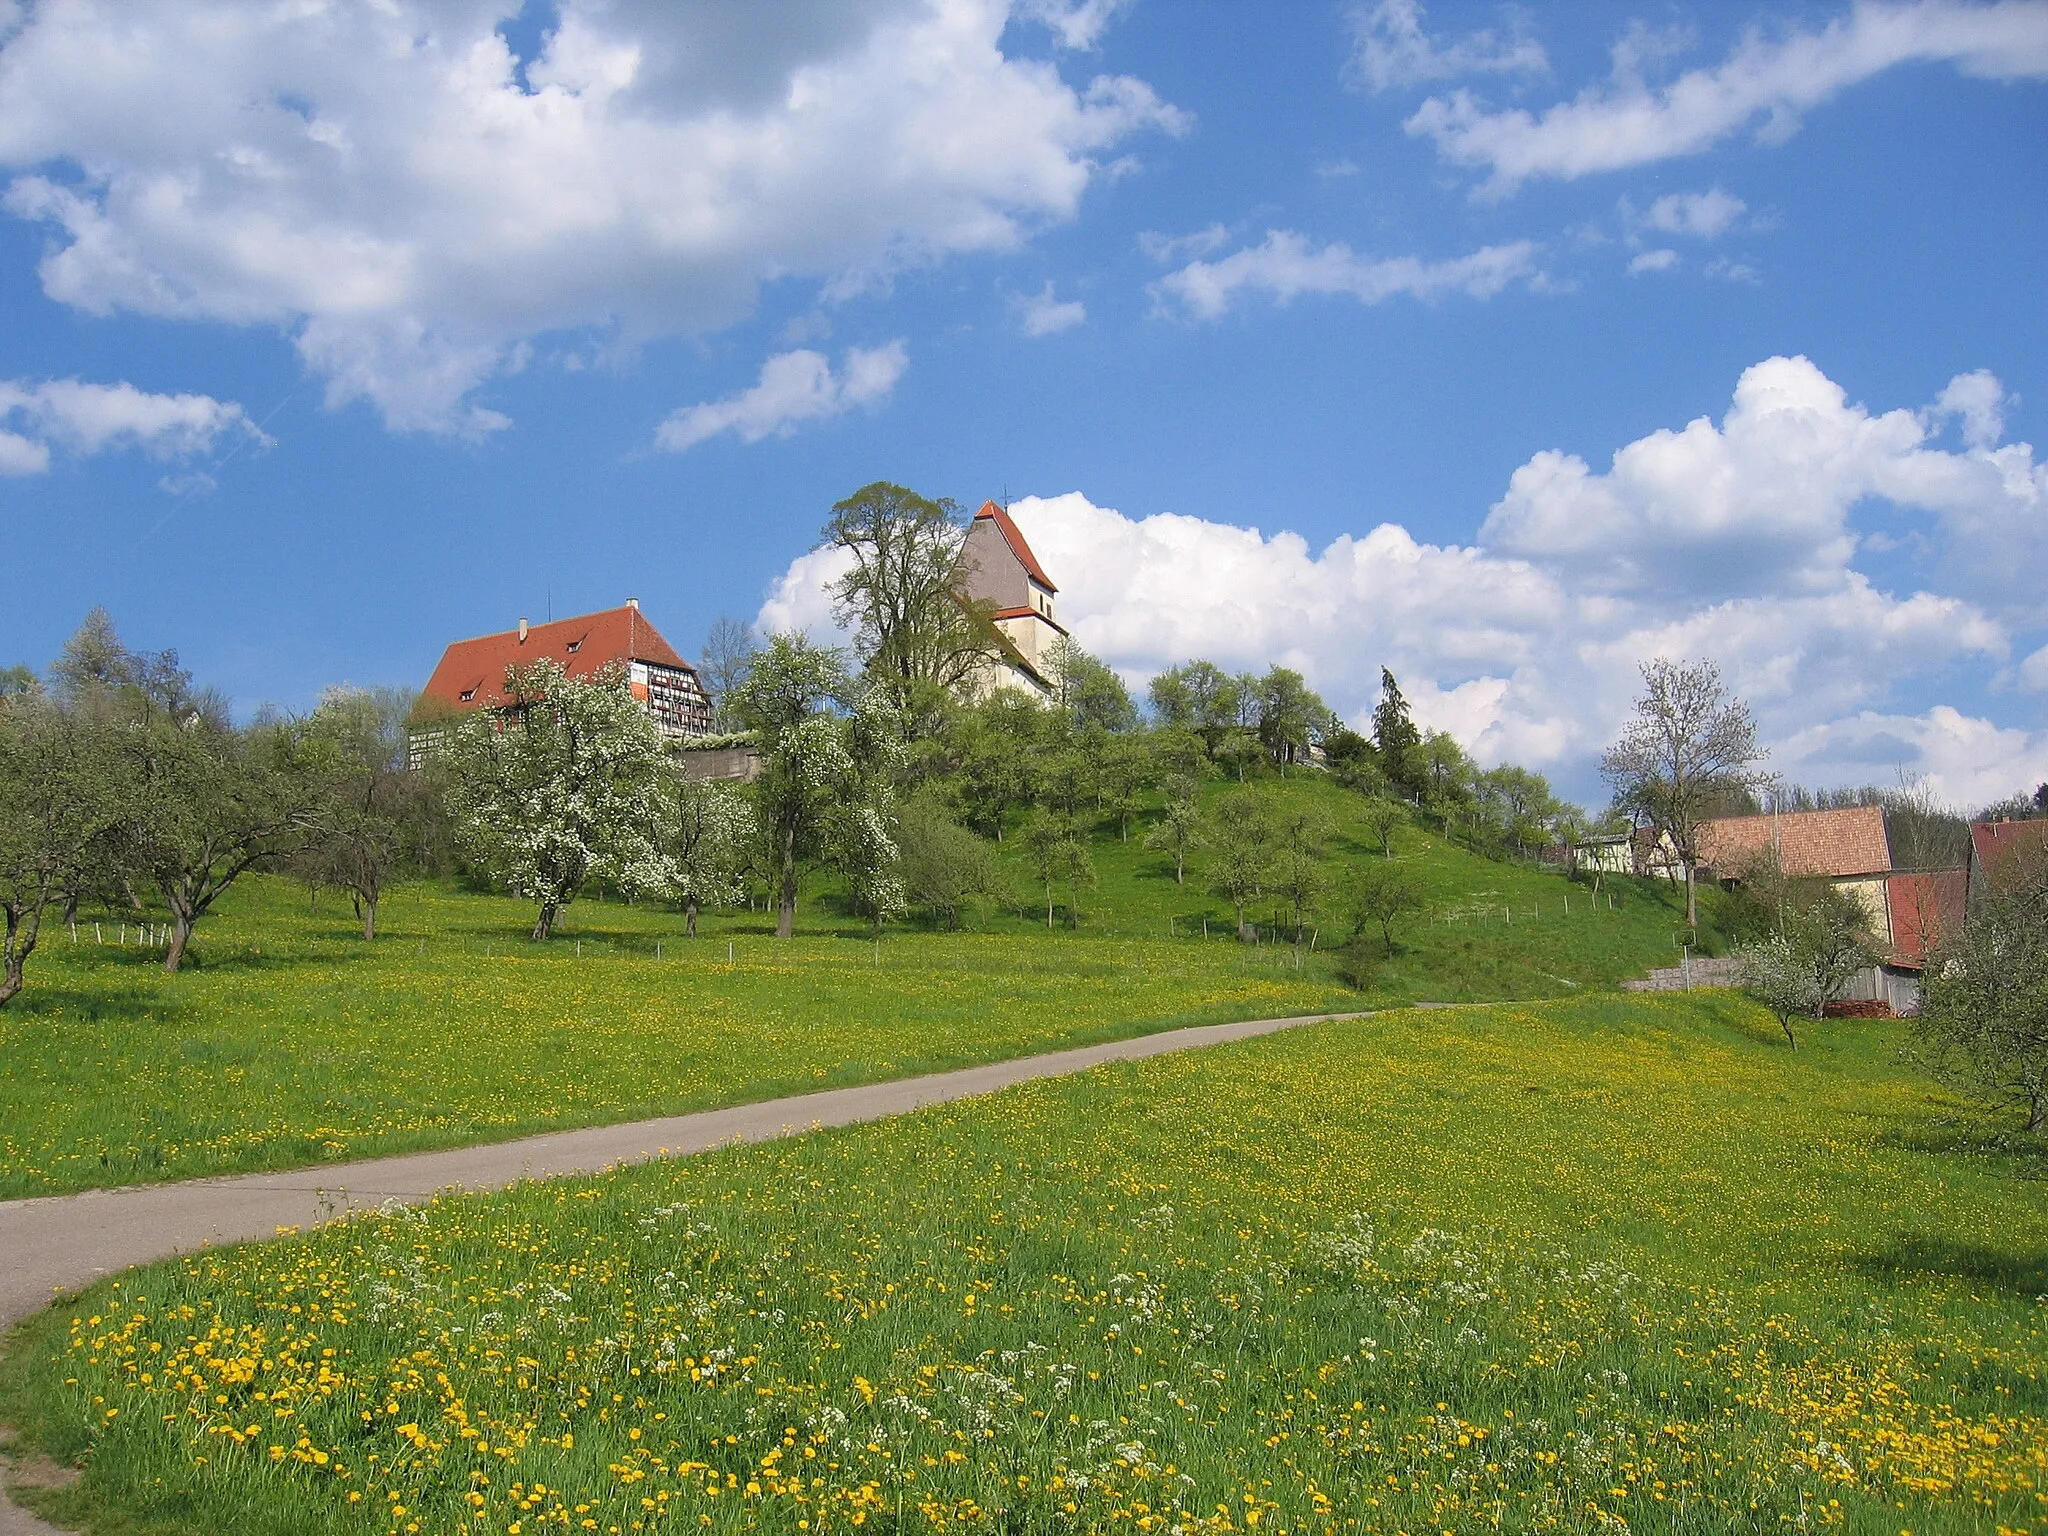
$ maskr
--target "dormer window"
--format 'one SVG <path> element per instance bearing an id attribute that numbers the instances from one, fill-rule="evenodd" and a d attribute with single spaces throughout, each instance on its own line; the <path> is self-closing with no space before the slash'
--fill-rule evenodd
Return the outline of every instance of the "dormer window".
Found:
<path id="1" fill-rule="evenodd" d="M 566 653 L 573 654 L 580 650 L 582 640 L 578 639 L 568 643 L 566 647 Z"/>
<path id="2" fill-rule="evenodd" d="M 459 696 L 462 702 L 470 702 L 474 701 L 477 691 L 475 687 L 471 688 L 462 692 Z"/>

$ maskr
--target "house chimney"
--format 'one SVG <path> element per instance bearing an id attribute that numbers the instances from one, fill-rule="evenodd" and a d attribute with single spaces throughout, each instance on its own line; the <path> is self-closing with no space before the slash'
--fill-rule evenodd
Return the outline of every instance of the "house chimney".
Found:
<path id="1" fill-rule="evenodd" d="M 626 599 L 626 608 L 637 611 L 639 607 L 639 603 L 637 597 L 630 597 Z"/>
<path id="2" fill-rule="evenodd" d="M 518 625 L 518 642 L 522 645 L 527 641 L 529 628 L 528 619 L 522 615 Z"/>

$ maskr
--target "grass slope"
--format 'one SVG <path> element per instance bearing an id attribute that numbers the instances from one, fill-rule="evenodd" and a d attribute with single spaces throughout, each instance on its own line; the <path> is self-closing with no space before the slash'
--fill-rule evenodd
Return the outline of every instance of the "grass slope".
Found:
<path id="1" fill-rule="evenodd" d="M 885 1123 L 355 1222 L 304 1237 L 173 1261 L 102 1286 L 29 1326 L 5 1364 L 5 1401 L 36 1444 L 87 1469 L 55 1512 L 120 1532 L 723 1531 L 1593 1531 L 1945 1533 L 2039 1530 L 2048 1518 L 2048 1391 L 2042 1380 L 2048 1245 L 2039 1144 L 2000 1144 L 1972 1114 L 1897 1066 L 1895 1025 L 1831 1023 L 1794 1055 L 1765 1016 L 1724 995 L 1551 1003 L 1384 1016 L 1050 1082 Z"/>
<path id="2" fill-rule="evenodd" d="M 30 988 L 0 1016 L 0 1198 L 369 1156 L 697 1109 L 938 1069 L 1196 1022 L 1439 1000 L 1556 996 L 1675 960 L 1676 893 L 1662 883 L 1611 882 L 1616 905 L 1598 907 L 1556 873 L 1484 861 L 1414 826 L 1397 834 L 1396 860 L 1432 904 L 1363 996 L 1343 986 L 1333 959 L 1232 941 L 1226 908 L 1194 883 L 1176 887 L 1163 857 L 1103 835 L 1094 848 L 1101 884 L 1085 897 L 1079 926 L 1045 931 L 1042 907 L 987 913 L 978 933 L 894 929 L 876 949 L 860 921 L 834 912 L 831 884 L 820 879 L 795 942 L 775 944 L 759 914 L 710 915 L 692 943 L 671 910 L 584 900 L 552 945 L 526 942 L 532 912 L 522 904 L 424 884 L 399 888 L 384 905 L 384 937 L 365 946 L 333 894 L 316 909 L 288 882 L 251 876 L 201 925 L 193 971 L 165 979 L 148 951 L 118 947 L 118 919 L 102 919 L 103 946 L 54 933 L 32 963 Z M 1313 774 L 1268 786 L 1282 800 L 1319 799 L 1339 821 L 1322 941 L 1342 936 L 1345 881 L 1379 857 L 1348 824 L 1358 800 Z"/>

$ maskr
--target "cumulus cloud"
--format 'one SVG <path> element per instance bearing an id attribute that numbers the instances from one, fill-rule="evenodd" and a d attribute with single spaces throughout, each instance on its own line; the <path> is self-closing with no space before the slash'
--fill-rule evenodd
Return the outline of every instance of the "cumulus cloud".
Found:
<path id="1" fill-rule="evenodd" d="M 1648 228 L 1669 234 L 1682 234 L 1712 240 L 1730 231 L 1748 210 L 1745 202 L 1718 187 L 1705 192 L 1668 194 L 1655 200 L 1642 219 Z"/>
<path id="2" fill-rule="evenodd" d="M 1516 32 L 1502 37 L 1487 29 L 1454 38 L 1427 33 L 1423 6 L 1416 0 L 1379 0 L 1373 4 L 1354 4 L 1349 17 L 1355 45 L 1348 69 L 1350 79 L 1374 91 L 1477 74 L 1545 73 L 1549 65 L 1539 43 Z"/>
<path id="3" fill-rule="evenodd" d="M 1890 781 L 1897 767 L 1930 775 L 1938 791 L 1967 804 L 2048 775 L 2048 733 L 1976 718 L 1947 707 L 1902 714 L 1894 700 L 1917 681 L 1975 672 L 1987 685 L 2007 668 L 2019 636 L 2048 626 L 2048 613 L 2020 614 L 1996 591 L 1943 587 L 1944 564 L 1914 590 L 1887 592 L 1856 567 L 1855 508 L 1874 498 L 1931 512 L 1950 551 L 1983 533 L 1950 514 L 1973 497 L 1998 546 L 2030 503 L 1990 505 L 2022 483 L 2024 446 L 1930 449 L 1914 411 L 1870 413 L 1803 359 L 1774 358 L 1745 372 L 1721 424 L 1703 419 L 1623 446 L 1601 474 L 1563 453 L 1540 453 L 1518 470 L 1471 543 L 1432 543 L 1391 522 L 1314 547 L 1294 531 L 1257 527 L 1274 509 L 1249 509 L 1238 524 L 1162 512 L 1133 517 L 1077 494 L 1019 499 L 1010 510 L 1060 587 L 1059 615 L 1081 642 L 1137 684 L 1174 662 L 1201 655 L 1234 669 L 1295 666 L 1351 721 L 1368 718 L 1382 662 L 1399 674 L 1422 723 L 1450 731 L 1485 761 L 1521 761 L 1556 773 L 1579 794 L 1597 793 L 1593 764 L 1629 710 L 1646 657 L 1714 657 L 1758 712 L 1780 768 L 1811 783 Z M 839 553 L 805 554 L 778 580 L 758 622 L 836 640 L 824 587 L 845 568 Z M 2022 683 L 2048 686 L 2047 648 L 2020 666 Z M 1986 473 L 2005 454 L 2004 479 Z"/>
<path id="4" fill-rule="evenodd" d="M 0 474 L 20 476 L 47 472 L 53 446 L 80 457 L 120 449 L 137 449 L 163 460 L 209 452 L 224 439 L 239 437 L 261 443 L 269 441 L 239 405 L 200 394 L 159 394 L 142 391 L 125 382 L 110 385 L 70 380 L 0 380 Z"/>
<path id="5" fill-rule="evenodd" d="M 538 53 L 520 58 L 497 29 L 522 11 L 518 0 L 252 7 L 233 0 L 138 8 L 77 0 L 45 0 L 0 45 L 0 165 L 15 168 L 4 206 L 56 236 L 40 272 L 46 294 L 78 309 L 279 327 L 338 402 L 369 399 L 393 427 L 482 434 L 505 424 L 472 396 L 544 332 L 592 329 L 610 346 L 719 330 L 749 314 L 763 280 L 797 278 L 846 294 L 910 265 L 1017 247 L 1037 230 L 1074 216 L 1109 152 L 1142 130 L 1184 131 L 1188 120 L 1138 79 L 1109 75 L 1070 85 L 1051 64 L 1004 55 L 1009 8 L 999 0 L 794 0 L 785 6 L 673 6 L 646 0 L 562 0 Z M 1065 43 L 1092 43 L 1114 5 L 1034 5 Z"/>
<path id="6" fill-rule="evenodd" d="M 1639 253 L 1630 260 L 1626 268 L 1626 273 L 1631 276 L 1670 270 L 1678 264 L 1680 258 L 1676 250 L 1669 248 L 1659 248 Z"/>
<path id="7" fill-rule="evenodd" d="M 1993 569 L 2024 549 L 2044 554 L 2042 526 L 2048 506 L 2048 466 L 2035 465 L 2030 446 L 1977 444 L 1958 455 L 1928 446 L 1929 422 L 1908 408 L 1873 415 L 1804 357 L 1779 357 L 1745 370 L 1721 425 L 1704 416 L 1677 430 L 1661 429 L 1616 451 L 1606 472 L 1597 474 L 1577 456 L 1546 449 L 1517 470 L 1480 532 L 1488 547 L 1568 570 L 1576 583 L 1595 591 L 1640 595 L 1667 592 L 1718 600 L 1746 593 L 1820 592 L 1838 582 L 1858 543 L 1850 512 L 1868 497 L 1935 514 L 1946 526 L 1954 589 L 2030 622 L 2048 620 L 2048 607 Z"/>
<path id="8" fill-rule="evenodd" d="M 2048 5 L 2038 0 L 1912 0 L 1894 5 L 1867 0 L 1818 30 L 1750 31 L 1724 61 L 1654 87 L 1643 78 L 1644 51 L 1636 34 L 1619 44 L 1611 77 L 1542 112 L 1491 108 L 1466 89 L 1426 100 L 1404 125 L 1411 134 L 1429 138 L 1446 160 L 1488 173 L 1481 192 L 1500 196 L 1535 178 L 1572 179 L 1697 154 L 1747 129 L 1768 143 L 1796 131 L 1799 116 L 1858 83 L 1905 63 L 1945 63 L 1971 75 L 2000 80 L 2048 78 Z"/>
<path id="9" fill-rule="evenodd" d="M 1081 300 L 1061 301 L 1055 297 L 1053 283 L 1049 280 L 1037 294 L 1013 296 L 1012 306 L 1023 334 L 1028 337 L 1037 338 L 1057 333 L 1085 323 L 1087 310 Z"/>
<path id="10" fill-rule="evenodd" d="M 1486 247 L 1462 257 L 1432 260 L 1410 256 L 1374 259 L 1360 257 L 1341 241 L 1314 248 L 1304 236 L 1291 231 L 1270 231 L 1263 242 L 1213 262 L 1196 260 L 1153 284 L 1155 298 L 1176 304 L 1197 320 L 1219 318 L 1242 292 L 1262 293 L 1283 304 L 1305 294 L 1347 296 L 1372 305 L 1397 296 L 1431 299 L 1455 292 L 1477 298 L 1493 297 L 1515 280 L 1534 277 L 1536 246 L 1528 241 Z"/>
<path id="11" fill-rule="evenodd" d="M 766 360 L 755 385 L 726 399 L 679 408 L 662 421 L 656 432 L 657 447 L 681 452 L 728 431 L 746 443 L 792 435 L 800 424 L 836 417 L 857 406 L 874 407 L 887 398 L 908 365 L 906 344 L 900 339 L 878 348 L 848 350 L 836 375 L 825 355 L 805 348 L 775 355 Z"/>
<path id="12" fill-rule="evenodd" d="M 1023 16 L 1047 26 L 1060 47 L 1083 51 L 1093 49 L 1112 20 L 1132 4 L 1134 0 L 1025 0 L 1020 9 Z"/>

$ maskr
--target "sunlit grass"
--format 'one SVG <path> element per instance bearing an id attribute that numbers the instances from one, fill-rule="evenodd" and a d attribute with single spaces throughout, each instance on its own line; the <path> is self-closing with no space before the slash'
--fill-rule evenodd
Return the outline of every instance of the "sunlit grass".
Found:
<path id="1" fill-rule="evenodd" d="M 1174 882 L 1165 859 L 1105 833 L 1095 845 L 1100 887 L 1084 895 L 1078 925 L 1046 929 L 1036 899 L 978 914 L 970 932 L 897 924 L 876 944 L 819 879 L 795 941 L 774 942 L 766 913 L 708 914 L 695 941 L 672 909 L 586 898 L 571 909 L 562 936 L 542 947 L 527 942 L 530 908 L 429 883 L 399 886 L 384 903 L 381 938 L 365 946 L 344 900 L 262 876 L 245 879 L 201 927 L 189 973 L 166 979 L 122 917 L 89 913 L 75 942 L 55 929 L 33 959 L 30 989 L 0 1016 L 0 1198 L 248 1169 L 295 1166 L 692 1110 L 957 1066 L 1191 1023 L 1374 1007 L 1402 1001 L 1562 996 L 1675 960 L 1676 894 L 1660 883 L 1619 882 L 1600 905 L 1554 872 L 1480 860 L 1420 826 L 1401 829 L 1395 859 L 1430 903 L 1362 994 L 1346 985 L 1328 948 L 1349 938 L 1345 881 L 1378 855 L 1344 833 L 1357 799 L 1320 779 L 1297 777 L 1268 788 L 1280 798 L 1320 797 L 1339 821 L 1328 896 L 1300 954 L 1275 938 L 1270 905 L 1260 946 L 1235 943 L 1222 902 Z"/>
<path id="2" fill-rule="evenodd" d="M 88 1469 L 59 1509 L 121 1530 L 350 1531 L 1401 1531 L 2039 1531 L 2048 1515 L 2048 1392 L 2042 1381 L 2048 1242 L 2038 1143 L 2010 1139 L 1900 1066 L 1894 1025 L 1833 1023 L 1793 1054 L 1765 1016 L 1726 996 L 1576 1001 L 1382 1016 L 1032 1086 L 883 1123 L 358 1221 L 299 1239 L 186 1258 L 102 1286 L 35 1323 L 5 1367 L 11 1409 L 43 1447 Z"/>

